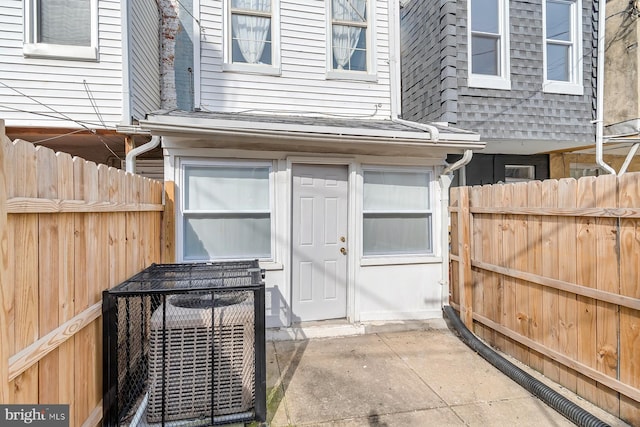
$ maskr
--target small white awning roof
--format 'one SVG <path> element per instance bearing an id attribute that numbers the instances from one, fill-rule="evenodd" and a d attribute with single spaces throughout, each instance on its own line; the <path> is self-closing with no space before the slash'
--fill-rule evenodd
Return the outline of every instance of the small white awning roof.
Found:
<path id="1" fill-rule="evenodd" d="M 236 113 L 190 112 L 175 110 L 153 112 L 140 122 L 141 128 L 155 135 L 194 139 L 198 140 L 197 146 L 277 151 L 325 152 L 350 154 L 401 155 L 425 157 L 444 156 L 463 152 L 467 150 L 479 150 L 485 147 L 478 134 L 439 124 L 428 124 L 436 129 L 437 139 L 423 124 L 404 121 L 296 116 L 292 115 L 268 115 Z"/>

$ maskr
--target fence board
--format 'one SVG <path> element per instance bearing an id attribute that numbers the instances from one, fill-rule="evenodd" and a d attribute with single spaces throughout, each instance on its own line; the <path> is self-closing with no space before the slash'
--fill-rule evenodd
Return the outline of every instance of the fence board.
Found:
<path id="1" fill-rule="evenodd" d="M 593 256 L 596 252 L 597 245 L 596 241 L 595 218 L 585 217 L 579 219 L 577 226 L 578 232 L 576 245 L 577 257 L 577 283 L 590 288 L 597 288 L 596 281 L 596 262 L 593 262 Z M 578 345 L 577 349 L 578 361 L 595 370 L 597 364 L 596 335 L 596 320 L 595 299 L 578 296 L 578 324 L 577 331 Z M 578 181 L 578 192 L 577 203 L 578 207 L 595 207 L 595 177 L 584 177 Z M 596 402 L 596 382 L 587 377 L 578 374 L 577 385 L 577 391 L 579 395 L 592 402 Z"/>
<path id="2" fill-rule="evenodd" d="M 557 279 L 559 274 L 558 227 L 557 219 L 553 217 L 542 217 L 542 274 L 546 277 Z M 555 351 L 559 349 L 558 334 L 558 290 L 545 287 L 542 292 L 543 308 L 542 316 L 543 342 L 547 347 Z M 547 180 L 542 183 L 542 208 L 557 208 L 558 184 L 557 180 Z M 559 380 L 559 364 L 545 356 L 544 363 L 544 375 L 556 382 Z"/>
<path id="3" fill-rule="evenodd" d="M 8 360 L 13 346 L 10 341 L 9 332 L 9 320 L 12 316 L 8 310 L 13 302 L 13 298 L 11 282 L 9 275 L 9 269 L 10 265 L 9 254 L 8 229 L 6 205 L 2 202 L 7 199 L 7 179 L 6 174 L 8 170 L 8 163 L 5 163 L 6 153 L 5 146 L 9 144 L 5 139 L 4 121 L 0 119 L 0 402 L 10 402 L 10 397 L 8 380 L 4 381 L 8 376 Z"/>
<path id="4" fill-rule="evenodd" d="M 619 368 L 621 381 L 634 387 L 640 389 L 640 311 L 621 307 L 620 312 L 620 352 L 619 356 L 620 364 Z M 632 219 L 622 219 L 620 226 L 620 255 L 621 275 L 620 280 L 621 294 L 627 296 L 640 299 L 640 221 Z M 640 181 L 636 175 L 627 174 L 620 177 L 620 185 L 619 204 L 621 208 L 640 206 Z M 633 425 L 640 425 L 640 404 L 622 395 L 620 405 L 620 416 Z"/>
<path id="5" fill-rule="evenodd" d="M 460 304 L 460 295 L 459 286 L 454 286 L 454 284 L 460 284 L 459 275 L 458 271 L 459 267 L 458 262 L 450 258 L 450 277 L 448 278 L 450 282 L 450 294 L 449 303 L 455 303 Z M 461 251 L 458 246 L 459 242 L 458 235 L 458 219 L 460 214 L 458 212 L 450 214 L 450 251 L 453 256 L 459 255 Z M 460 206 L 460 197 L 461 187 L 454 187 L 450 189 L 450 205 L 456 207 Z M 464 186 L 467 199 L 468 201 L 468 189 Z M 469 238 L 465 241 L 469 244 Z"/>
<path id="6" fill-rule="evenodd" d="M 59 249 L 59 259 L 60 263 L 58 273 L 60 279 L 59 284 L 59 326 L 73 318 L 75 314 L 75 260 L 74 215 L 69 213 L 58 213 Z M 56 158 L 58 167 L 57 188 L 58 196 L 62 199 L 74 199 L 74 190 L 73 159 L 69 154 L 58 152 Z M 58 372 L 66 372 L 69 366 L 75 366 L 76 359 L 75 354 L 75 337 L 71 336 L 68 340 L 60 345 L 58 349 L 59 361 Z M 69 373 L 58 376 L 59 402 L 72 403 L 75 396 L 75 375 Z M 77 424 L 75 419 L 71 419 L 71 425 Z"/>
<path id="7" fill-rule="evenodd" d="M 473 328 L 472 312 L 473 302 L 473 276 L 471 268 L 471 262 L 470 249 L 469 245 L 464 243 L 470 241 L 470 236 L 469 193 L 468 188 L 464 188 L 458 193 L 460 207 L 460 211 L 458 221 L 459 228 L 458 233 L 460 237 L 458 241 L 460 245 L 458 248 L 459 258 L 459 272 L 458 277 L 461 278 L 459 290 L 460 300 L 460 308 L 462 320 L 468 328 Z"/>
<path id="8" fill-rule="evenodd" d="M 617 248 L 618 240 L 616 219 L 598 218 L 596 222 L 597 248 L 597 288 L 609 292 L 619 293 L 619 276 Z M 605 302 L 597 301 L 596 312 L 596 324 L 598 365 L 598 370 L 612 377 L 617 379 L 618 359 L 618 340 L 617 333 L 619 321 L 616 305 Z M 617 206 L 617 178 L 611 174 L 596 178 L 596 207 L 602 207 Z M 619 415 L 619 395 L 611 389 L 598 384 L 598 405 L 615 415 Z"/>
<path id="9" fill-rule="evenodd" d="M 519 334 L 529 338 L 528 315 L 528 304 L 529 284 L 525 281 L 516 279 L 514 282 L 513 324 L 513 330 Z M 527 224 L 526 217 L 514 217 L 513 220 L 513 268 L 522 271 L 527 271 Z M 513 206 L 518 207 L 525 207 L 527 203 L 527 183 L 517 183 L 514 187 Z M 523 363 L 529 364 L 529 351 L 527 347 L 516 341 L 514 349 L 514 356 Z"/>
<path id="10" fill-rule="evenodd" d="M 505 215 L 492 215 L 493 229 L 490 236 L 492 251 L 492 259 L 497 263 L 504 264 L 504 253 L 502 249 L 503 243 L 505 223 L 504 224 Z M 505 301 L 505 277 L 501 275 L 494 275 L 495 284 L 494 293 L 496 301 L 493 305 L 489 301 L 485 301 L 485 306 L 489 303 L 492 307 L 494 319 L 497 323 L 502 324 Z M 504 196 L 505 185 L 498 184 L 493 186 L 492 191 L 492 204 L 496 206 L 500 207 L 505 203 Z M 505 336 L 499 333 L 494 333 L 494 345 L 501 350 L 505 350 L 507 346 Z"/>
<path id="11" fill-rule="evenodd" d="M 28 214 L 16 219 L 14 224 L 15 230 L 15 238 L 13 244 L 14 257 L 15 317 L 15 349 L 19 350 L 27 346 L 37 339 L 39 335 L 39 312 L 35 307 L 39 307 L 38 258 L 38 215 Z M 21 141 L 15 141 L 14 146 L 15 158 L 22 166 L 19 177 L 15 183 L 20 193 L 30 197 L 36 197 L 38 187 L 36 169 L 37 160 L 34 145 Z M 14 403 L 31 403 L 38 400 L 38 381 L 39 371 L 38 366 L 33 366 L 15 379 L 14 398 Z"/>
<path id="12" fill-rule="evenodd" d="M 576 295 L 565 291 L 558 291 L 558 337 L 559 351 L 574 361 L 577 357 L 577 304 Z M 558 279 L 576 284 L 576 221 L 574 217 L 558 218 L 559 264 Z M 577 182 L 573 179 L 563 179 L 558 182 L 558 208 L 576 208 Z M 560 373 L 559 382 L 570 390 L 576 393 L 577 381 L 577 375 L 574 370 L 560 365 Z"/>
<path id="13" fill-rule="evenodd" d="M 528 272 L 535 274 L 542 274 L 542 221 L 540 217 L 530 216 L 528 219 L 528 238 L 529 242 L 528 261 Z M 531 284 L 529 288 L 529 335 L 535 342 L 543 342 L 542 316 L 543 306 L 543 300 L 542 287 L 537 284 Z M 541 182 L 533 181 L 528 183 L 527 193 L 529 206 L 541 206 L 542 200 L 542 193 Z M 531 367 L 543 373 L 544 365 L 544 359 L 542 355 L 531 349 L 529 356 Z"/>
<path id="14" fill-rule="evenodd" d="M 60 264 L 60 258 L 58 219 L 57 215 L 40 215 L 38 219 L 39 281 L 39 325 L 40 335 L 47 334 L 56 328 L 59 323 L 60 280 L 58 268 Z M 58 198 L 57 190 L 58 182 L 57 160 L 53 151 L 39 146 L 36 150 L 37 166 L 37 197 L 42 198 Z M 54 404 L 60 402 L 58 385 L 60 381 L 59 360 L 59 350 L 56 348 L 39 362 L 39 402 Z"/>
<path id="15" fill-rule="evenodd" d="M 472 312 L 476 312 L 485 316 L 484 307 L 484 296 L 485 286 L 488 280 L 488 273 L 480 270 L 474 270 L 473 275 L 472 295 L 473 307 Z M 484 231 L 486 227 L 486 221 L 483 215 L 472 216 L 473 229 L 472 236 L 473 240 L 472 249 L 472 260 L 483 260 L 483 247 Z M 480 206 L 482 202 L 482 187 L 477 186 L 470 189 L 470 206 Z M 483 339 L 485 338 L 485 331 L 489 331 L 484 325 L 475 323 L 474 326 L 474 332 Z"/>
<path id="16" fill-rule="evenodd" d="M 507 276 L 503 276 L 503 298 L 502 309 L 500 315 L 502 325 L 510 330 L 515 330 L 516 326 L 516 311 L 515 290 L 516 284 L 513 278 Z M 515 243 L 515 224 L 516 218 L 512 215 L 502 215 L 503 220 L 502 233 L 502 246 L 501 250 L 502 256 L 502 260 L 501 264 L 513 269 L 515 263 L 516 254 Z M 514 185 L 507 185 L 503 187 L 503 196 L 500 206 L 512 206 L 514 202 Z M 515 354 L 515 346 L 514 341 L 506 337 L 504 339 L 504 351 L 510 354 Z"/>

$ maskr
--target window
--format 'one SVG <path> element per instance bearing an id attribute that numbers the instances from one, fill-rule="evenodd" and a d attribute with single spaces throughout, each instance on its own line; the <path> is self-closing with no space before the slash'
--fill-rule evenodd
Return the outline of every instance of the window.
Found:
<path id="1" fill-rule="evenodd" d="M 581 80 L 582 71 L 581 50 L 581 9 L 580 0 L 546 0 L 544 4 L 545 58 L 545 64 L 544 71 L 545 75 L 544 92 L 561 93 L 581 95 L 583 91 Z"/>
<path id="2" fill-rule="evenodd" d="M 363 256 L 396 255 L 421 255 L 433 253 L 432 240 L 432 218 L 430 186 L 433 177 L 430 172 L 387 169 L 364 170 L 363 235 Z"/>
<path id="3" fill-rule="evenodd" d="M 577 179 L 586 176 L 598 176 L 605 173 L 598 165 L 594 164 L 586 163 L 578 163 L 570 162 L 570 177 Z"/>
<path id="4" fill-rule="evenodd" d="M 505 183 L 522 182 L 527 181 L 535 179 L 535 166 L 531 165 L 505 165 Z"/>
<path id="5" fill-rule="evenodd" d="M 66 59 L 97 60 L 97 0 L 25 0 L 25 42 L 23 51 L 26 56 L 53 57 Z"/>
<path id="6" fill-rule="evenodd" d="M 225 70 L 267 73 L 277 73 L 279 68 L 277 11 L 274 11 L 275 1 L 269 0 L 228 0 L 228 21 L 229 25 L 227 49 L 225 63 Z"/>
<path id="7" fill-rule="evenodd" d="M 469 0 L 470 7 L 468 12 L 469 26 L 469 86 L 499 89 L 510 89 L 509 27 L 508 6 L 508 0 Z"/>
<path id="8" fill-rule="evenodd" d="M 331 25 L 330 32 L 331 36 L 330 45 L 330 70 L 341 72 L 346 71 L 368 72 L 370 38 L 368 0 L 330 0 L 330 7 Z"/>
<path id="9" fill-rule="evenodd" d="M 183 230 L 182 260 L 238 259 L 254 258 L 267 259 L 271 258 L 271 165 L 263 163 L 257 164 L 238 164 L 229 163 L 213 165 L 185 165 L 183 171 L 182 226 Z"/>

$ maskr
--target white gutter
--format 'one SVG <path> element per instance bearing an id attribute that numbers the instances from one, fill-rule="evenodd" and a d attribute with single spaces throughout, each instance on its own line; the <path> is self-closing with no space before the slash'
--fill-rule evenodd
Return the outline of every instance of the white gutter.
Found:
<path id="1" fill-rule="evenodd" d="M 460 169 L 471 161 L 473 154 L 473 150 L 466 150 L 461 159 L 451 165 L 447 166 L 442 173 L 439 180 L 441 191 L 441 208 L 442 226 L 441 239 L 442 261 L 442 278 L 441 283 L 442 287 L 441 294 L 441 305 L 449 305 L 450 282 L 449 281 L 450 274 L 449 263 L 449 228 L 450 224 L 449 205 L 449 191 L 453 177 L 452 173 L 456 170 Z"/>
<path id="2" fill-rule="evenodd" d="M 616 176 L 616 171 L 603 160 L 603 149 L 604 137 L 603 139 L 604 127 L 603 119 L 604 113 L 604 77 L 605 55 L 605 26 L 606 16 L 605 12 L 606 4 L 606 0 L 599 0 L 598 27 L 597 62 L 596 90 L 597 88 L 596 123 L 596 162 L 602 169 Z"/>
<path id="3" fill-rule="evenodd" d="M 160 136 L 153 136 L 151 140 L 147 143 L 133 149 L 128 153 L 127 153 L 125 162 L 126 166 L 126 171 L 130 173 L 135 174 L 136 164 L 136 157 L 155 148 L 160 144 L 161 138 Z"/>
<path id="4" fill-rule="evenodd" d="M 421 130 L 426 131 L 430 133 L 430 140 L 433 142 L 438 142 L 440 138 L 440 134 L 438 129 L 434 126 L 416 122 L 409 121 L 396 117 L 392 117 L 392 121 L 410 127 Z"/>
<path id="5" fill-rule="evenodd" d="M 457 170 L 466 165 L 471 161 L 473 154 L 472 150 L 466 150 L 463 155 L 462 158 L 451 165 L 447 166 L 442 173 L 442 175 L 445 175 L 450 174 L 454 171 Z"/>

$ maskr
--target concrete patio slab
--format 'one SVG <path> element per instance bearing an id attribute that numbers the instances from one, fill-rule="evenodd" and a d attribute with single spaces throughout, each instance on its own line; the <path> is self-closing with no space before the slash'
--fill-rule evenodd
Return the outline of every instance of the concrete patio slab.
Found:
<path id="1" fill-rule="evenodd" d="M 446 327 L 434 327 L 431 323 L 420 330 L 398 332 L 397 324 L 390 330 L 378 325 L 373 333 L 344 337 L 320 338 L 291 341 L 268 341 L 267 346 L 267 394 L 268 422 L 270 426 L 461 426 L 567 426 L 573 424 L 497 370 L 465 345 Z M 628 426 L 623 422 L 556 385 L 564 395 L 612 426 Z M 527 368 L 527 372 L 537 377 L 542 376 Z"/>

